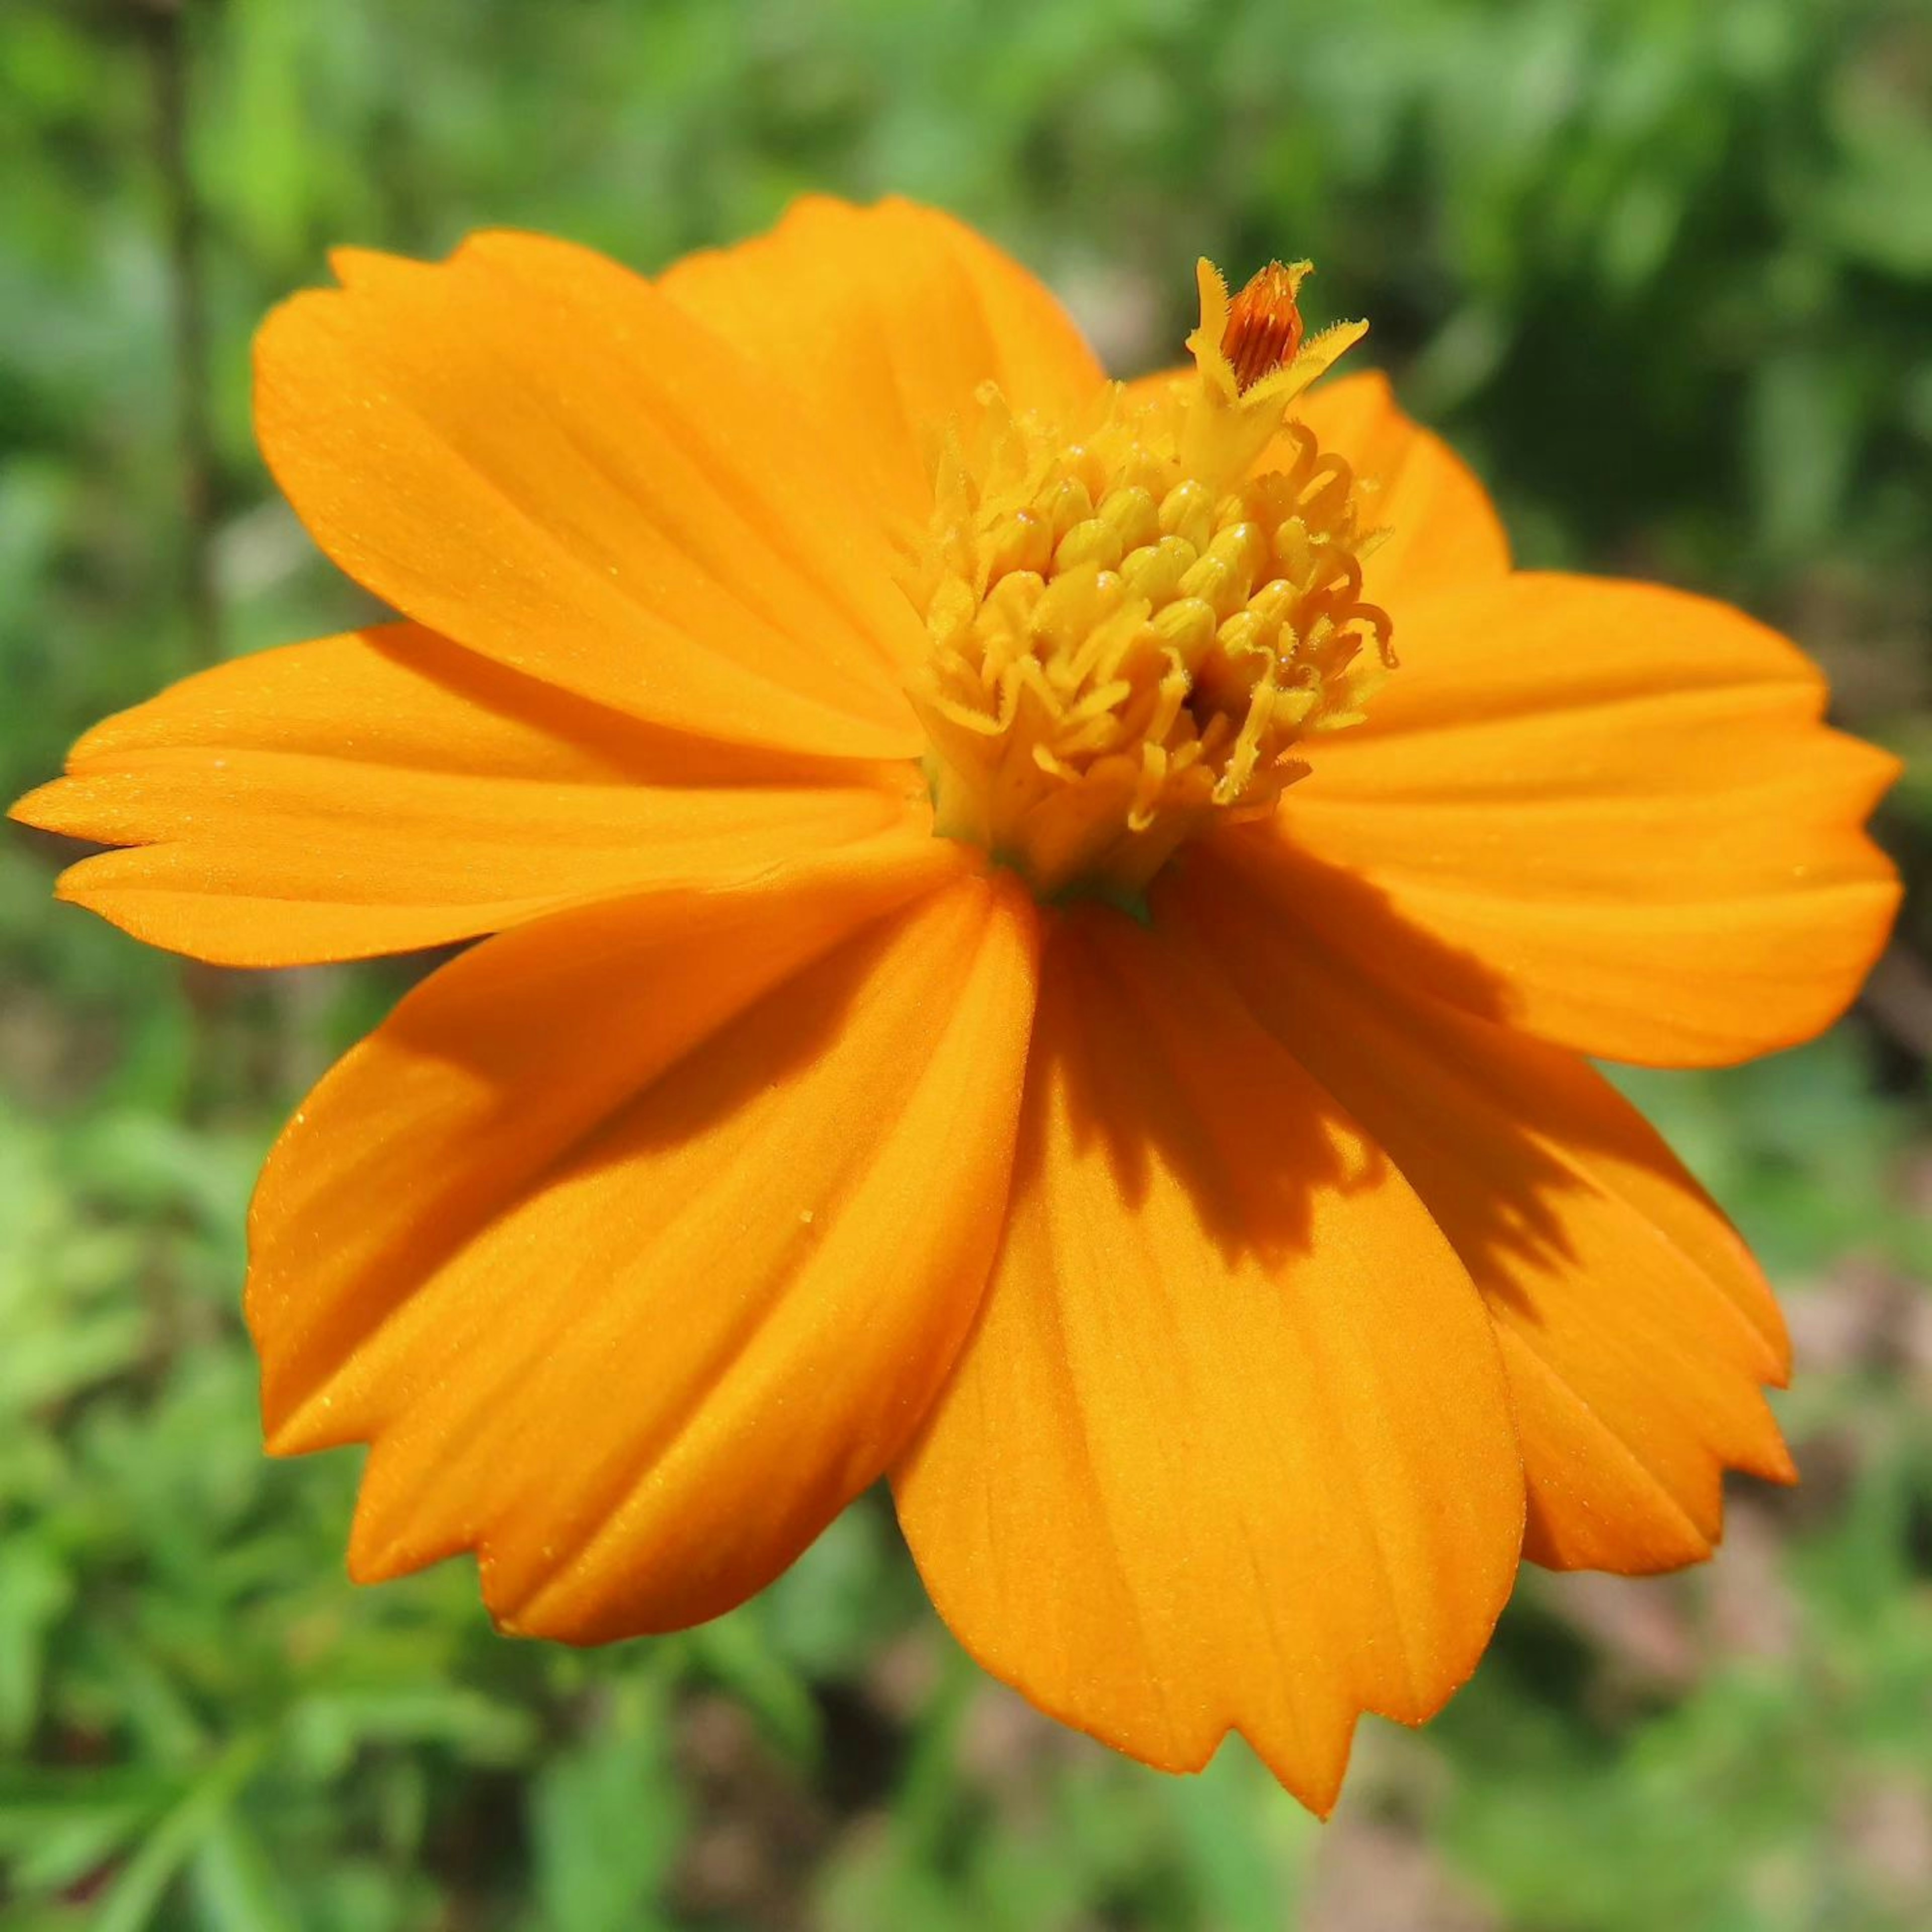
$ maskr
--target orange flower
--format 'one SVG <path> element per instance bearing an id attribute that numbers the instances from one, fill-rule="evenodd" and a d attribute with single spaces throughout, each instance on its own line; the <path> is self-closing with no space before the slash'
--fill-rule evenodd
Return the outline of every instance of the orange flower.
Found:
<path id="1" fill-rule="evenodd" d="M 98 727 L 17 817 L 122 849 L 82 860 L 59 890 L 148 941 L 235 965 L 337 960 L 493 935 L 434 974 L 307 1100 L 271 1156 L 254 1207 L 248 1303 L 274 1450 L 370 1442 L 350 1562 L 374 1580 L 474 1549 L 488 1606 L 508 1630 L 592 1642 L 712 1617 L 765 1585 L 882 1474 L 939 1612 L 974 1655 L 1050 1713 L 1160 1767 L 1196 1768 L 1236 1729 L 1309 1805 L 1332 1803 L 1360 1712 L 1423 1720 L 1474 1667 L 1520 1561 L 1650 1572 L 1710 1552 L 1726 1466 L 1790 1478 L 1760 1385 L 1784 1377 L 1786 1338 L 1766 1285 L 1722 1216 L 1582 1056 L 1712 1065 L 1802 1040 L 1842 1010 L 1888 931 L 1895 882 L 1860 828 L 1893 763 L 1820 725 L 1822 681 L 1792 646 L 1732 610 L 1662 588 L 1515 572 L 1480 488 L 1369 375 L 1305 388 L 1360 331 L 1302 336 L 1296 269 L 1271 268 L 1234 301 L 1204 266 L 1191 369 L 1120 388 L 1022 270 L 943 215 L 808 202 L 768 236 L 643 279 L 580 249 L 520 235 L 480 236 L 438 266 L 351 252 L 261 334 L 256 413 L 268 460 L 321 547 L 404 619 L 224 665 Z"/>

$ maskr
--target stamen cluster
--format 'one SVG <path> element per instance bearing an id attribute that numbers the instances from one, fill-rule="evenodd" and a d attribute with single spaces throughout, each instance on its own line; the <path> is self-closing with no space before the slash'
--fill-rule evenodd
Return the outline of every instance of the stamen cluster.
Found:
<path id="1" fill-rule="evenodd" d="M 1218 818 L 1263 813 L 1306 768 L 1294 749 L 1306 735 L 1354 722 L 1367 692 L 1392 663 L 1387 614 L 1362 599 L 1361 556 L 1370 542 L 1349 466 L 1274 408 L 1264 469 L 1229 476 L 1202 456 L 1232 440 L 1202 414 L 1241 406 L 1184 378 L 1166 396 L 1137 402 L 1116 385 L 1082 434 L 1010 414 L 989 393 L 982 460 L 974 463 L 957 439 L 941 465 L 929 558 L 931 656 L 913 691 L 932 738 L 931 772 L 940 832 L 985 844 L 1045 898 L 1076 889 L 1133 898 L 1182 842 Z"/>

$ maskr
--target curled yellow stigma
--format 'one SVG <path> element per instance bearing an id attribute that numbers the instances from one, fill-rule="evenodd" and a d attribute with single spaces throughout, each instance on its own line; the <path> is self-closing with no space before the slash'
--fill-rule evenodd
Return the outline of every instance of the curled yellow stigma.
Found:
<path id="1" fill-rule="evenodd" d="M 1109 385 L 1084 421 L 1052 422 L 1012 413 L 996 389 L 982 391 L 983 420 L 957 430 L 940 458 L 925 586 L 930 652 L 911 689 L 932 743 L 928 765 L 939 833 L 984 845 L 1043 898 L 1088 891 L 1132 902 L 1183 842 L 1217 820 L 1262 814 L 1307 767 L 1295 749 L 1309 735 L 1355 722 L 1368 692 L 1394 662 L 1388 614 L 1363 600 L 1361 558 L 1378 533 L 1365 524 L 1357 478 L 1292 412 L 1294 400 L 1365 328 L 1344 324 L 1305 340 L 1296 297 L 1309 265 L 1270 265 L 1234 298 L 1205 261 L 1198 265 L 1201 323 L 1187 341 L 1196 367 L 1152 394 Z"/>

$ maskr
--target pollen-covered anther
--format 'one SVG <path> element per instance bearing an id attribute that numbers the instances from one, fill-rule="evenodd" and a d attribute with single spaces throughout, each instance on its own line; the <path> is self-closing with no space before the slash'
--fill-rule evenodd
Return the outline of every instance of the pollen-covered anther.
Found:
<path id="1" fill-rule="evenodd" d="M 1147 400 L 1112 388 L 1093 421 L 1069 428 L 1011 416 L 993 394 L 974 451 L 958 437 L 941 462 L 926 586 L 930 653 L 911 690 L 932 740 L 928 766 L 939 832 L 984 845 L 1046 898 L 1080 890 L 1133 898 L 1180 844 L 1216 821 L 1264 813 L 1307 767 L 1297 751 L 1310 736 L 1350 723 L 1390 664 L 1388 616 L 1363 598 L 1360 557 L 1378 533 L 1364 526 L 1356 478 L 1304 426 L 1274 417 L 1267 461 L 1238 479 L 1189 463 L 1202 411 L 1226 411 L 1226 363 L 1219 381 L 1191 378 Z"/>
<path id="2" fill-rule="evenodd" d="M 1238 390 L 1243 393 L 1292 361 L 1303 338 L 1304 326 L 1297 299 L 1298 279 L 1284 264 L 1273 262 L 1253 276 L 1230 303 L 1220 347 L 1233 371 Z"/>

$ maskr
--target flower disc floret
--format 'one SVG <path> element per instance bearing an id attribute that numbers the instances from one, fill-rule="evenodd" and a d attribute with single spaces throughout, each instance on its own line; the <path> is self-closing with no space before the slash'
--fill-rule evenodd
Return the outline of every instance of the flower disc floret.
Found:
<path id="1" fill-rule="evenodd" d="M 1262 814 L 1308 766 L 1296 749 L 1308 736 L 1355 722 L 1372 687 L 1394 664 L 1388 615 L 1363 598 L 1362 559 L 1378 534 L 1365 518 L 1364 490 L 1348 463 L 1283 413 L 1313 373 L 1359 331 L 1330 332 L 1303 349 L 1292 298 L 1298 272 L 1270 268 L 1269 302 L 1229 305 L 1217 278 L 1204 284 L 1195 372 L 1150 396 L 1113 385 L 1087 422 L 1072 427 L 1010 412 L 996 389 L 982 392 L 984 420 L 952 440 L 940 463 L 928 565 L 928 656 L 912 692 L 932 740 L 928 766 L 940 832 L 986 846 L 1045 898 L 1082 891 L 1133 898 L 1180 844 L 1219 818 Z"/>

